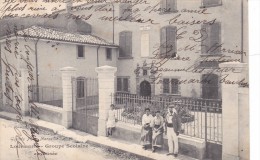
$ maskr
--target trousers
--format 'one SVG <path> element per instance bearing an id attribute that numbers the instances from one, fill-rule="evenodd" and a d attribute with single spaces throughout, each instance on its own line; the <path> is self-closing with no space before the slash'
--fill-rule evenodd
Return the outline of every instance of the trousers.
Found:
<path id="1" fill-rule="evenodd" d="M 169 153 L 178 154 L 178 137 L 174 131 L 173 127 L 167 127 L 167 133 L 168 143 Z"/>

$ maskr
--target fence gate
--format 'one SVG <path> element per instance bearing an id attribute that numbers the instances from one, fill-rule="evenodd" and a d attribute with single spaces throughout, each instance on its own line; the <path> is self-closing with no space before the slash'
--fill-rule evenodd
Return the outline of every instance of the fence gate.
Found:
<path id="1" fill-rule="evenodd" d="M 83 131 L 89 133 L 93 135 L 97 135 L 98 127 L 98 109 L 99 105 L 98 100 L 98 82 L 97 78 L 76 77 L 78 78 L 73 77 L 72 79 L 73 97 L 73 104 L 72 123 L 72 127 L 75 129 Z"/>

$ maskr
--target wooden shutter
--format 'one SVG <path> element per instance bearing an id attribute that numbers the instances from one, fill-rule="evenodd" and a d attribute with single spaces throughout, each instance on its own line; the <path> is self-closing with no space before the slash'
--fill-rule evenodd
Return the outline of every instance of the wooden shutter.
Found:
<path id="1" fill-rule="evenodd" d="M 119 35 L 119 57 L 125 57 L 126 53 L 125 49 L 126 47 L 126 32 L 120 32 Z"/>
<path id="2" fill-rule="evenodd" d="M 203 0 L 203 6 L 209 6 L 221 4 L 221 0 Z"/>
<path id="3" fill-rule="evenodd" d="M 166 9 L 167 11 L 167 4 L 166 6 L 167 0 L 161 0 L 161 13 L 165 12 Z"/>
<path id="4" fill-rule="evenodd" d="M 169 90 L 170 92 L 169 88 L 170 89 L 169 85 L 170 85 L 169 79 L 168 78 L 164 78 L 166 79 L 163 79 L 163 93 L 170 93 Z"/>
<path id="5" fill-rule="evenodd" d="M 123 91 L 128 92 L 128 78 L 123 78 Z"/>
<path id="6" fill-rule="evenodd" d="M 178 86 L 179 85 L 178 82 L 179 82 L 178 79 L 172 79 L 171 82 L 171 93 L 174 94 L 178 94 L 179 89 Z"/>
<path id="7" fill-rule="evenodd" d="M 203 76 L 202 74 L 202 79 L 205 80 L 210 81 L 210 83 L 203 83 L 202 86 L 202 98 L 209 99 L 217 99 L 219 98 L 218 89 L 219 88 L 218 83 L 218 75 L 212 74 L 204 74 Z"/>
<path id="8" fill-rule="evenodd" d="M 176 4 L 176 0 L 167 0 L 167 10 L 171 12 L 175 11 L 177 9 Z"/>
<path id="9" fill-rule="evenodd" d="M 121 78 L 117 78 L 117 91 L 122 91 L 122 87 Z"/>
<path id="10" fill-rule="evenodd" d="M 217 23 L 213 23 L 215 24 L 211 25 L 210 33 L 210 37 L 211 41 L 210 39 L 211 43 L 210 41 L 211 46 L 215 46 L 213 45 L 218 44 L 218 46 L 221 42 L 221 26 L 219 22 Z M 214 50 L 212 50 L 211 54 L 219 54 L 221 52 L 221 48 L 220 47 Z"/>
<path id="11" fill-rule="evenodd" d="M 120 3 L 120 4 L 119 8 L 120 6 L 119 13 L 119 18 L 120 16 L 122 20 L 126 20 L 126 18 L 129 19 L 127 17 L 131 18 L 130 17 L 130 16 L 132 12 L 132 4 L 130 3 Z"/>
<path id="12" fill-rule="evenodd" d="M 176 47 L 176 27 L 168 26 L 166 32 L 166 36 L 167 46 L 166 50 L 167 56 L 171 56 L 175 57 Z"/>
<path id="13" fill-rule="evenodd" d="M 202 24 L 201 30 L 202 32 L 201 31 L 202 35 L 201 48 L 201 53 L 204 54 L 209 54 L 206 52 L 208 52 L 210 45 L 210 30 L 209 25 L 205 24 Z"/>
<path id="14" fill-rule="evenodd" d="M 160 35 L 160 57 L 162 57 L 166 55 L 166 45 L 167 47 L 166 42 L 166 27 L 162 27 L 164 28 L 161 28 Z"/>
<path id="15" fill-rule="evenodd" d="M 126 41 L 125 48 L 125 56 L 130 57 L 132 57 L 132 32 L 126 32 L 125 43 Z"/>

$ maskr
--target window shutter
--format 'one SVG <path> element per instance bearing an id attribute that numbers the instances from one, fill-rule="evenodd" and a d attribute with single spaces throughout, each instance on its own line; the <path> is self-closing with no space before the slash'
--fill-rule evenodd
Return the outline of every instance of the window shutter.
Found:
<path id="1" fill-rule="evenodd" d="M 169 84 L 169 79 L 165 79 L 167 78 L 163 79 L 163 93 L 169 93 L 169 88 L 170 82 Z"/>
<path id="2" fill-rule="evenodd" d="M 210 34 L 211 42 L 211 46 L 215 46 L 213 45 L 218 44 L 218 46 L 221 42 L 221 26 L 219 22 L 217 23 L 213 23 L 215 24 L 211 25 Z M 219 54 L 221 52 L 221 48 L 220 47 L 218 48 L 214 50 L 213 50 L 211 54 Z"/>
<path id="3" fill-rule="evenodd" d="M 162 13 L 166 11 L 167 9 L 167 4 L 166 6 L 167 0 L 161 0 L 161 11 Z"/>
<path id="4" fill-rule="evenodd" d="M 122 91 L 122 87 L 121 78 L 117 78 L 117 91 Z"/>
<path id="5" fill-rule="evenodd" d="M 167 56 L 171 56 L 175 57 L 176 47 L 176 27 L 168 26 L 170 27 L 167 27 L 166 39 L 167 43 L 167 49 L 166 47 Z"/>
<path id="6" fill-rule="evenodd" d="M 160 35 L 160 56 L 162 56 L 162 57 L 166 55 L 166 27 L 162 27 L 164 28 L 161 28 Z"/>
<path id="7" fill-rule="evenodd" d="M 125 49 L 126 47 L 126 32 L 120 32 L 119 37 L 119 57 L 124 57 L 126 53 Z"/>
<path id="8" fill-rule="evenodd" d="M 128 78 L 123 78 L 123 91 L 128 92 Z"/>
<path id="9" fill-rule="evenodd" d="M 207 6 L 216 5 L 220 4 L 222 2 L 219 0 L 203 0 L 203 6 Z"/>
<path id="10" fill-rule="evenodd" d="M 130 3 L 120 3 L 120 4 L 119 8 L 120 6 L 119 13 L 119 18 L 120 16 L 122 20 L 126 20 L 126 18 L 129 19 L 127 17 L 131 18 L 130 17 L 130 16 L 132 12 L 132 4 Z"/>
<path id="11" fill-rule="evenodd" d="M 126 38 L 125 43 L 126 41 L 125 46 L 125 56 L 130 57 L 132 56 L 132 32 L 126 32 Z"/>
<path id="12" fill-rule="evenodd" d="M 207 54 L 208 51 L 210 46 L 210 37 L 211 39 L 210 34 L 210 30 L 209 25 L 205 24 L 202 24 L 201 31 L 202 29 L 202 34 L 203 38 L 202 36 L 201 47 L 201 53 L 203 54 Z"/>
<path id="13" fill-rule="evenodd" d="M 175 11 L 177 8 L 176 4 L 176 0 L 167 0 L 167 10 L 171 12 Z"/>
<path id="14" fill-rule="evenodd" d="M 178 86 L 178 79 L 172 79 L 171 82 L 171 93 L 174 94 L 178 94 L 179 89 Z"/>

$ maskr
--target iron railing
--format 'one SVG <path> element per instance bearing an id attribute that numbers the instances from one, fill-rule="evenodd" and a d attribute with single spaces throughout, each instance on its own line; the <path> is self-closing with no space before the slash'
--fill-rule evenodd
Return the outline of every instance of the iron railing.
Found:
<path id="1" fill-rule="evenodd" d="M 30 102 L 36 102 L 50 105 L 60 107 L 64 106 L 62 104 L 63 95 L 62 94 L 62 88 L 55 87 L 51 86 L 42 86 L 30 85 L 29 88 L 29 98 Z"/>
<path id="2" fill-rule="evenodd" d="M 189 136 L 194 137 L 205 139 L 212 142 L 222 144 L 222 104 L 221 100 L 205 99 L 198 98 L 161 96 L 145 97 L 139 96 L 132 94 L 118 93 L 111 95 L 111 103 L 116 104 L 117 118 L 118 120 L 126 123 L 130 123 L 136 125 L 141 125 L 141 119 L 145 108 L 149 107 L 153 116 L 158 109 L 164 118 L 168 110 L 168 106 L 174 104 L 176 109 L 181 117 L 182 127 L 182 134 Z"/>

